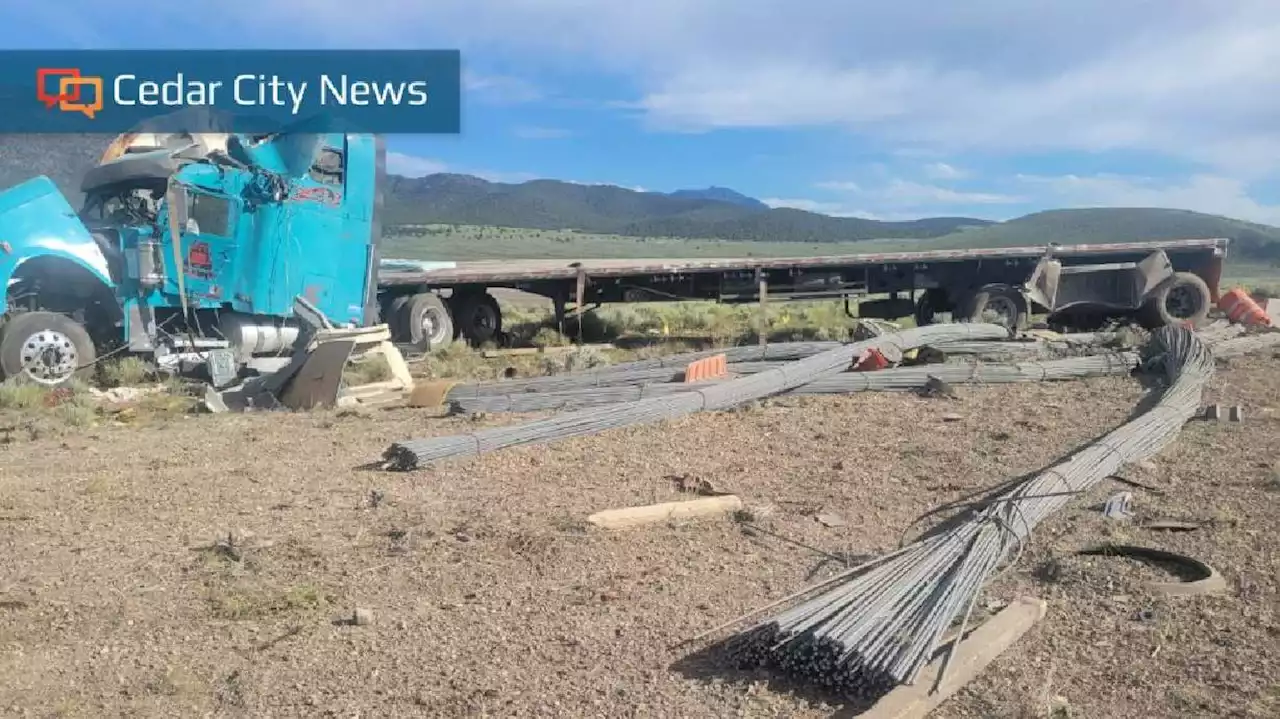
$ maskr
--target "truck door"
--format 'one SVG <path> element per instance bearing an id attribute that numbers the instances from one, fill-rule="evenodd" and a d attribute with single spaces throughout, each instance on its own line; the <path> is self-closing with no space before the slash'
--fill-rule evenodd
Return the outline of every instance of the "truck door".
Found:
<path id="1" fill-rule="evenodd" d="M 367 237 L 357 235 L 350 230 L 349 216 L 351 211 L 346 201 L 347 181 L 345 149 L 329 146 L 322 149 L 309 173 L 295 181 L 288 200 L 291 234 L 297 240 L 290 243 L 290 262 L 301 273 L 302 285 L 299 292 L 337 323 L 353 322 L 362 324 L 363 312 Z"/>
<path id="2" fill-rule="evenodd" d="M 236 238 L 239 203 L 238 199 L 215 193 L 196 187 L 189 187 L 187 191 L 187 220 L 177 244 L 179 250 L 176 257 L 165 257 L 165 265 L 173 265 L 180 258 L 182 267 L 173 267 L 167 287 L 169 292 L 178 295 L 180 289 L 176 280 L 179 272 L 182 277 L 182 290 L 194 305 L 219 306 L 233 295 L 238 244 Z"/>

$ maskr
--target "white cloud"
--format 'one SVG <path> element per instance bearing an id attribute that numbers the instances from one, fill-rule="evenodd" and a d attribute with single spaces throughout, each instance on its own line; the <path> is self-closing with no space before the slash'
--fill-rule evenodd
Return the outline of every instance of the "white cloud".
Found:
<path id="1" fill-rule="evenodd" d="M 1268 174 L 1280 149 L 1280 94 L 1274 91 L 1275 69 L 1280 63 L 1280 4 L 1270 0 L 972 0 L 968 2 L 849 0 L 653 0 L 642 5 L 576 0 L 453 0 L 364 0 L 357 15 L 344 0 L 315 0 L 300 17 L 284 2 L 227 0 L 253 9 L 241 15 L 260 28 L 274 28 L 271 18 L 312 23 L 310 29 L 335 45 L 400 44 L 462 46 L 465 57 L 499 58 L 529 74 L 582 68 L 624 76 L 640 91 L 631 99 L 655 127 L 684 130 L 735 127 L 844 126 L 923 153 L 933 148 L 980 150 L 1144 150 L 1211 165 L 1233 174 Z M 475 91 L 495 85 L 476 80 Z"/>
<path id="2" fill-rule="evenodd" d="M 1260 203 L 1251 196 L 1247 184 L 1237 179 L 1211 175 L 1198 175 L 1179 181 L 1160 180 L 1156 178 L 1115 175 L 1078 176 L 1074 175 L 1054 176 L 1019 175 L 1017 179 L 1024 185 L 1035 190 L 1050 205 L 1108 207 L 1151 207 L 1185 209 L 1275 225 L 1280 223 L 1280 205 Z"/>
<path id="3" fill-rule="evenodd" d="M 567 130 L 562 128 L 531 126 L 521 126 L 515 128 L 513 131 L 516 136 L 523 139 L 560 139 L 570 137 L 572 133 Z"/>
<path id="4" fill-rule="evenodd" d="M 311 46 L 461 47 L 467 68 L 467 91 L 488 101 L 527 102 L 564 94 L 550 90 L 558 73 L 599 73 L 626 92 L 615 98 L 654 128 L 689 131 L 742 127 L 777 128 L 832 127 L 861 134 L 887 152 L 925 167 L 920 179 L 937 184 L 960 180 L 942 168 L 947 158 L 998 154 L 1124 151 L 1197 166 L 1200 177 L 1169 183 L 1100 177 L 1016 183 L 1012 191 L 966 191 L 935 185 L 858 177 L 869 194 L 814 200 L 776 200 L 893 213 L 905 203 L 969 203 L 969 207 L 1002 207 L 1025 194 L 1029 205 L 1143 203 L 1181 206 L 1276 222 L 1274 208 L 1251 197 L 1248 182 L 1280 174 L 1280 94 L 1274 86 L 1280 61 L 1280 5 L 1274 0 L 973 0 L 946 3 L 933 0 L 656 0 L 641 4 L 579 0 L 362 0 L 357 14 L 346 0 L 313 0 L 302 15 L 282 0 L 223 0 L 239 46 L 279 45 L 278 29 L 285 23 Z M 140 0 L 138 16 L 160 29 L 190 27 L 190 16 L 172 4 Z M 510 74 L 477 75 L 471 62 L 538 79 L 538 87 Z M 108 12 L 88 9 L 87 21 L 115 21 Z"/>
<path id="5" fill-rule="evenodd" d="M 994 192 L 957 190 L 933 184 L 922 183 L 895 177 L 882 185 L 870 187 L 854 182 L 844 181 L 821 182 L 815 186 L 820 189 L 858 198 L 859 202 L 898 209 L 913 208 L 929 209 L 978 205 L 1006 205 L 1026 202 L 1024 197 Z"/>
<path id="6" fill-rule="evenodd" d="M 872 213 L 862 210 L 852 208 L 845 204 L 840 202 L 820 201 L 802 198 L 762 198 L 761 202 L 772 208 L 784 208 L 797 209 L 837 217 L 857 217 L 877 220 L 882 218 Z"/>
<path id="7" fill-rule="evenodd" d="M 927 165 L 924 169 L 925 174 L 929 179 L 938 180 L 952 180 L 963 179 L 971 176 L 971 173 L 944 162 L 938 162 Z"/>
<path id="8" fill-rule="evenodd" d="M 448 171 L 448 166 L 444 163 L 437 160 L 399 152 L 389 151 L 386 154 L 386 168 L 388 173 L 409 177 L 423 177 L 429 175 Z"/>
<path id="9" fill-rule="evenodd" d="M 540 177 L 533 173 L 523 172 L 479 169 L 474 170 L 456 170 L 459 172 L 476 176 L 491 182 L 502 183 L 517 184 L 537 179 Z"/>

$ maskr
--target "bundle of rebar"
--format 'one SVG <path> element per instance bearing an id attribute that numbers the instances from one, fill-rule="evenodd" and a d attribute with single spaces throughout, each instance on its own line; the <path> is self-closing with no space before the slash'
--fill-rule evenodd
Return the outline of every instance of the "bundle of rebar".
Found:
<path id="1" fill-rule="evenodd" d="M 866 372 L 846 372 L 819 379 L 786 392 L 792 395 L 841 394 L 865 391 L 901 391 L 922 389 L 934 378 L 950 384 L 1003 384 L 1019 382 L 1055 381 L 1129 374 L 1137 365 L 1139 355 L 1134 352 L 1107 352 L 1088 356 L 1044 361 L 1007 364 L 977 362 L 934 364 Z M 450 401 L 451 412 L 460 414 L 518 412 L 577 409 L 674 394 L 709 387 L 717 381 L 690 384 L 666 383 L 606 387 L 555 392 L 498 395 Z"/>
<path id="2" fill-rule="evenodd" d="M 596 387 L 607 387 L 678 379 L 690 362 L 723 353 L 728 363 L 795 360 L 843 346 L 841 342 L 790 342 L 764 345 L 723 348 L 671 355 L 549 376 L 459 384 L 452 388 L 447 395 L 448 400 L 511 394 L 519 392 L 549 392 Z"/>
<path id="3" fill-rule="evenodd" d="M 962 637 L 981 589 L 1001 565 L 1016 557 L 1037 524 L 1124 465 L 1154 455 L 1175 438 L 1184 423 L 1197 414 L 1203 390 L 1215 368 L 1211 352 L 1193 332 L 1177 327 L 1157 329 L 1146 349 L 1147 366 L 1159 365 L 1166 373 L 1167 385 L 1153 407 L 1057 465 L 1032 478 L 998 489 L 987 502 L 943 523 L 908 546 L 831 578 L 808 594 L 809 598 L 734 637 L 726 646 L 742 663 L 771 666 L 851 696 L 875 697 L 898 684 L 913 682 L 924 665 L 935 655 L 945 634 L 957 622 Z M 944 658 L 940 674 L 944 675 L 957 640 Z"/>
<path id="4" fill-rule="evenodd" d="M 844 345 L 758 373 L 675 394 L 579 410 L 541 420 L 466 434 L 407 441 L 393 444 L 384 453 L 384 466 L 389 469 L 412 470 L 439 459 L 463 455 L 474 455 L 510 446 L 556 441 L 571 437 L 594 434 L 610 429 L 670 419 L 699 411 L 727 409 L 752 400 L 788 391 L 819 378 L 844 371 L 855 360 L 871 349 L 904 351 L 933 342 L 972 339 L 992 339 L 1008 336 L 1008 331 L 999 325 L 974 323 L 938 325 L 885 334 L 866 341 Z"/>

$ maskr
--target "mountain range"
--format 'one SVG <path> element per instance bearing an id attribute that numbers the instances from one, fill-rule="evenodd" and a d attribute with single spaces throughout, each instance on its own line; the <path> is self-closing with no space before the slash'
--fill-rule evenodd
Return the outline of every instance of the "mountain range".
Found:
<path id="1" fill-rule="evenodd" d="M 432 224 L 479 225 L 551 230 L 570 229 L 584 232 L 630 236 L 812 243 L 882 239 L 922 240 L 930 247 L 975 247 L 1056 242 L 1064 244 L 1216 237 L 1232 238 L 1231 259 L 1280 266 L 1280 228 L 1184 210 L 1153 208 L 1097 208 L 1048 210 L 1001 222 L 969 217 L 932 217 L 900 222 L 829 216 L 796 209 L 767 207 L 763 202 L 724 187 L 680 190 L 668 193 L 639 191 L 608 185 L 590 185 L 543 179 L 514 184 L 491 182 L 474 176 L 444 173 L 415 178 L 390 175 L 387 182 L 384 224 L 404 234 L 414 234 L 417 226 Z M 101 153 L 111 138 L 97 135 L 0 135 L 0 190 L 41 173 L 53 179 L 76 206 L 80 204 L 79 178 Z"/>
<path id="2" fill-rule="evenodd" d="M 474 176 L 442 173 L 419 178 L 391 177 L 387 199 L 387 222 L 412 235 L 417 224 L 485 225 L 550 230 L 564 229 L 625 236 L 814 243 L 879 239 L 927 240 L 929 248 L 999 246 L 1051 243 L 1072 244 L 1222 237 L 1232 238 L 1231 259 L 1267 264 L 1280 262 L 1280 228 L 1186 210 L 1157 208 L 1086 208 L 1043 211 L 1001 222 L 969 217 L 933 217 L 901 222 L 830 216 L 791 208 L 771 208 L 759 201 L 723 187 L 662 193 L 631 190 L 611 185 L 588 185 L 550 180 L 536 180 L 515 184 L 491 182 Z"/>

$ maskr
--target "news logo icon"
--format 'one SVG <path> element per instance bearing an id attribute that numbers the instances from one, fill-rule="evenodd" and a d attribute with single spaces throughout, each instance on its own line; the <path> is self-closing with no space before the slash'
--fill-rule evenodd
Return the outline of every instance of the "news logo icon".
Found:
<path id="1" fill-rule="evenodd" d="M 79 112 L 92 120 L 104 107 L 104 83 L 100 76 L 83 76 L 78 68 L 39 68 L 36 72 L 36 98 L 49 109 L 56 108 L 64 112 Z M 50 86 L 56 78 L 56 93 L 50 93 Z M 90 95 L 87 99 L 82 95 Z"/>

